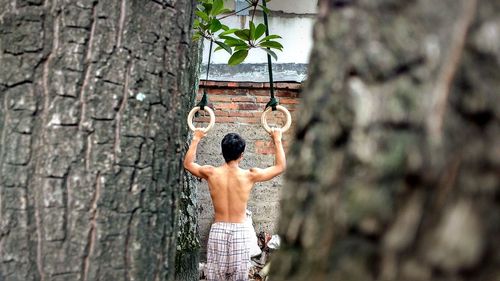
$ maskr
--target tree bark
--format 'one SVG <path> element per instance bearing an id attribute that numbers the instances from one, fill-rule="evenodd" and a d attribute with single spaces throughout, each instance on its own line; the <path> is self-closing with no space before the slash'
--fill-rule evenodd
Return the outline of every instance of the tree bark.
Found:
<path id="1" fill-rule="evenodd" d="M 197 183 L 194 181 L 198 180 L 183 168 L 183 182 L 177 205 L 178 209 L 178 228 L 175 264 L 175 281 L 188 281 L 199 280 L 199 255 L 200 245 L 198 229 L 198 218 L 196 209 L 197 205 L 197 194 L 195 190 Z M 191 51 L 192 55 L 191 58 L 194 62 L 191 67 L 190 73 L 193 73 L 191 83 L 197 91 L 198 87 L 203 47 L 202 42 L 194 43 Z M 182 154 L 184 156 L 189 147 L 190 140 L 192 135 L 185 144 Z M 192 96 L 192 104 L 194 105 L 195 96 Z"/>
<path id="2" fill-rule="evenodd" d="M 303 105 L 297 125 L 294 142 L 290 149 L 279 231 L 284 243 L 272 262 L 272 280 L 340 280 L 448 281 L 456 280 L 487 281 L 500 280 L 500 195 L 500 100 L 498 96 L 500 82 L 500 1 L 451 0 L 435 1 L 424 0 L 406 1 L 354 1 L 320 0 L 318 19 L 314 32 L 315 43 L 310 62 L 308 80 L 304 88 Z"/>
<path id="3" fill-rule="evenodd" d="M 181 212 L 179 212 L 179 229 L 177 239 L 177 248 L 175 264 L 175 281 L 194 281 L 199 280 L 199 254 L 200 244 L 197 224 L 198 222 L 196 207 L 197 196 L 195 191 L 196 185 L 194 177 L 186 172 L 184 176 L 183 189 L 181 192 L 181 196 L 178 207 Z"/>
<path id="4" fill-rule="evenodd" d="M 182 185 L 182 152 L 188 131 L 184 119 L 194 100 L 193 66 L 197 64 L 190 56 L 193 0 L 136 1 L 132 0 L 0 0 L 0 212 L 0 280 L 10 281 L 51 280 L 173 280 L 177 229 L 176 205 Z"/>

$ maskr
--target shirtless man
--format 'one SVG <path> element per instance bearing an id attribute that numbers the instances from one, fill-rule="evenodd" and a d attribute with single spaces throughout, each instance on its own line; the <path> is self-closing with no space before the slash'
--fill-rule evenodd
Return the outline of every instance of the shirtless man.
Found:
<path id="1" fill-rule="evenodd" d="M 246 142 L 238 134 L 232 133 L 226 135 L 221 142 L 222 153 L 226 163 L 219 167 L 207 165 L 202 166 L 195 163 L 197 146 L 200 141 L 206 134 L 200 130 L 196 130 L 191 144 L 185 156 L 184 167 L 195 176 L 207 180 L 215 212 L 215 221 L 211 227 L 207 249 L 207 277 L 209 281 L 234 280 L 248 280 L 248 272 L 250 264 L 250 239 L 249 234 L 254 232 L 248 230 L 249 224 L 245 224 L 247 204 L 250 192 L 255 183 L 269 180 L 283 173 L 286 167 L 286 160 L 284 151 L 281 141 L 282 135 L 281 130 L 275 129 L 271 134 L 275 147 L 275 165 L 264 169 L 254 168 L 247 170 L 239 168 L 239 164 L 242 160 Z"/>

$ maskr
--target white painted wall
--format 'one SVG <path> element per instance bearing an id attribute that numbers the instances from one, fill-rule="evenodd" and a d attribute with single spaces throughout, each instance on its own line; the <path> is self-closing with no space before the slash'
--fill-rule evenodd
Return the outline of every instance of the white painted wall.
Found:
<path id="1" fill-rule="evenodd" d="M 272 0 L 266 4 L 269 9 L 273 11 L 281 11 L 286 13 L 301 14 L 315 14 L 317 11 L 317 6 L 318 0 Z M 234 7 L 234 0 L 225 0 L 225 6 L 231 9 L 235 8 Z"/>
<path id="2" fill-rule="evenodd" d="M 270 33 L 279 35 L 283 38 L 278 40 L 284 47 L 283 52 L 277 51 L 278 60 L 273 60 L 273 65 L 280 65 L 283 67 L 274 67 L 274 73 L 275 81 L 295 81 L 302 82 L 306 77 L 306 66 L 308 62 L 313 43 L 312 36 L 313 26 L 316 18 L 317 0 L 273 0 L 267 3 L 272 12 L 269 16 L 269 23 Z M 267 66 L 267 53 L 258 49 L 252 49 L 242 65 L 235 67 L 226 66 L 230 55 L 223 50 L 213 53 L 211 63 L 220 68 L 214 67 L 210 74 L 209 79 L 225 81 L 245 81 L 264 82 L 268 81 Z M 234 15 L 223 19 L 222 22 L 230 27 L 237 28 L 244 28 L 250 20 L 250 16 L 238 16 Z M 208 60 L 210 41 L 204 41 L 203 63 L 206 67 Z M 229 0 L 225 2 L 227 8 L 234 9 L 234 0 Z M 256 24 L 264 21 L 260 11 L 255 19 Z M 204 69 L 200 77 L 205 77 Z M 214 45 L 214 50 L 217 46 L 218 45 Z"/>
<path id="3" fill-rule="evenodd" d="M 278 41 L 283 44 L 284 48 L 283 52 L 276 51 L 278 58 L 276 62 L 273 58 L 273 63 L 307 63 L 309 58 L 310 51 L 312 47 L 312 30 L 315 18 L 311 16 L 296 16 L 292 17 L 269 17 L 270 34 L 279 34 L 283 38 Z M 267 53 L 257 49 L 252 49 L 244 63 L 267 63 Z M 226 64 L 230 56 L 227 52 L 221 50 L 212 54 L 212 64 Z M 223 20 L 224 24 L 233 27 L 241 28 L 241 18 L 246 18 L 243 16 L 232 16 Z M 209 41 L 204 41 L 203 63 L 207 64 L 209 49 Z M 262 17 L 256 17 L 256 22 L 263 22 Z M 247 18 L 244 22 L 248 22 Z"/>
<path id="4" fill-rule="evenodd" d="M 304 14 L 315 14 L 317 11 L 317 0 L 273 0 L 267 3 L 268 8 L 274 11 L 282 11 L 287 13 Z"/>

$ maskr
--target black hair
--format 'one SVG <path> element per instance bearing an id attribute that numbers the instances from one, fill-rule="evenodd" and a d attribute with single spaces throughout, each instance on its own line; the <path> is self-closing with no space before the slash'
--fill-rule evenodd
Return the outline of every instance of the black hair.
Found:
<path id="1" fill-rule="evenodd" d="M 225 135 L 221 143 L 222 153 L 226 163 L 237 159 L 241 156 L 245 149 L 246 143 L 244 139 L 242 137 L 235 133 L 230 133 L 226 135 Z"/>

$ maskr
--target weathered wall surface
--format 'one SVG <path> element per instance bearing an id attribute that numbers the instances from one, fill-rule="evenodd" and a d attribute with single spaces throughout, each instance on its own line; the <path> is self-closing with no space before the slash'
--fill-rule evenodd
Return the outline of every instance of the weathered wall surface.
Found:
<path id="1" fill-rule="evenodd" d="M 202 141 L 199 146 L 197 157 L 199 164 L 222 165 L 224 161 L 221 152 L 220 143 L 224 135 L 233 132 L 240 134 L 246 140 L 247 145 L 242 164 L 242 168 L 261 167 L 266 167 L 274 164 L 274 147 L 270 141 L 270 135 L 260 126 L 260 119 L 261 113 L 269 99 L 269 93 L 268 84 L 240 82 L 217 82 L 211 81 L 207 83 L 200 83 L 200 92 L 204 87 L 208 90 L 210 107 L 214 109 L 216 116 L 216 125 Z M 281 192 L 287 188 L 282 187 L 282 177 L 280 176 L 268 182 L 256 184 L 252 192 L 248 207 L 252 211 L 256 230 L 274 233 L 279 211 L 279 200 Z M 198 198 L 198 211 L 199 229 L 202 246 L 201 256 L 202 260 L 206 259 L 205 252 L 209 229 L 213 219 L 213 209 L 208 187 L 205 181 L 200 181 L 197 186 Z M 299 103 L 299 93 L 300 83 L 276 83 L 277 88 L 276 95 L 282 105 L 288 108 L 295 121 L 295 113 Z M 274 122 L 281 124 L 280 113 L 273 113 L 268 120 L 270 124 Z M 284 134 L 285 149 L 287 149 L 293 130 L 293 124 L 291 130 Z M 201 116 L 195 120 L 206 121 L 206 117 Z M 201 98 L 200 93 L 197 99 Z"/>
<path id="2" fill-rule="evenodd" d="M 269 16 L 269 30 L 271 34 L 278 34 L 283 38 L 279 40 L 285 47 L 282 52 L 278 52 L 278 60 L 273 60 L 275 81 L 293 81 L 302 82 L 306 77 L 306 69 L 313 43 L 312 36 L 313 25 L 316 17 L 317 0 L 300 1 L 280 0 L 274 0 L 267 3 L 268 8 L 272 11 Z M 255 49 L 250 51 L 244 62 L 236 66 L 228 66 L 227 62 L 230 56 L 226 51 L 213 52 L 211 59 L 210 77 L 207 79 L 222 81 L 243 81 L 264 82 L 268 81 L 267 72 L 267 55 L 263 50 Z M 244 28 L 252 18 L 252 12 L 250 8 L 237 14 L 224 18 L 222 22 L 232 28 Z M 204 48 L 203 53 L 203 61 L 202 78 L 204 76 L 209 55 L 209 48 Z M 255 23 L 263 23 L 264 21 L 260 7 L 254 17 Z M 235 1 L 224 2 L 229 8 L 233 9 Z M 248 5 L 245 1 L 241 0 L 243 8 Z M 205 40 L 205 46 L 209 46 L 209 41 Z"/>

